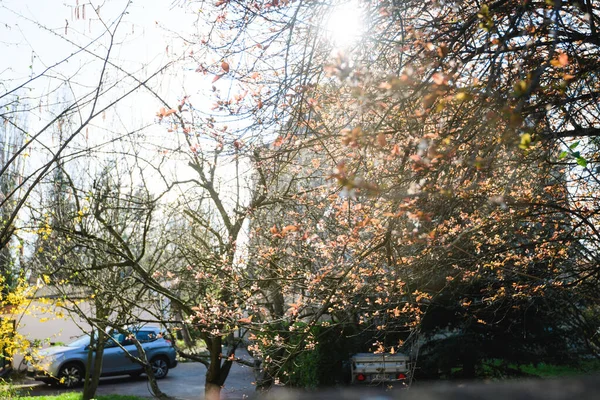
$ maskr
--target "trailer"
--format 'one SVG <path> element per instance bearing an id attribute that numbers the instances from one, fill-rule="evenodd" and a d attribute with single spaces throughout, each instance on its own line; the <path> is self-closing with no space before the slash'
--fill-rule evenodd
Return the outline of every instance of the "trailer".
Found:
<path id="1" fill-rule="evenodd" d="M 404 354 L 398 353 L 393 354 L 389 353 L 380 353 L 376 354 L 370 353 L 359 353 L 351 356 L 351 384 L 367 384 L 371 385 L 386 384 L 395 384 L 407 385 L 410 369 L 410 360 L 408 356 Z"/>

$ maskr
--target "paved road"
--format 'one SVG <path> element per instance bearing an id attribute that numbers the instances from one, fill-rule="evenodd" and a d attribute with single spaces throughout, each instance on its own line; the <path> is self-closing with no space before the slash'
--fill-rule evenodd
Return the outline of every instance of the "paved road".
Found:
<path id="1" fill-rule="evenodd" d="M 169 375 L 164 379 L 158 381 L 160 389 L 167 394 L 181 400 L 195 400 L 204 398 L 204 385 L 206 369 L 202 364 L 191 362 L 189 363 L 180 363 L 176 368 L 169 371 Z M 253 383 L 254 379 L 252 368 L 235 363 L 231 370 L 222 393 L 222 398 L 231 400 L 246 399 L 253 396 L 255 392 Z M 140 378 L 118 377 L 102 378 L 97 393 L 98 395 L 113 394 L 131 395 L 152 397 L 146 378 L 143 374 Z M 65 392 L 65 390 L 56 389 L 48 385 L 34 387 L 31 394 L 33 396 L 51 395 Z M 252 360 L 245 350 L 236 351 L 236 355 L 247 360 Z"/>

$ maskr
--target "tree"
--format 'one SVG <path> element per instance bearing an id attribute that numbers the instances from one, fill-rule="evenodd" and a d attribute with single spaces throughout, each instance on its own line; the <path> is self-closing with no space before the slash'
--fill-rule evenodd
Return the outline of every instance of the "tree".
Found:
<path id="1" fill-rule="evenodd" d="M 410 286 L 408 293 L 396 297 L 381 295 L 386 305 L 365 310 L 370 320 L 382 313 L 391 315 L 413 313 L 414 323 L 449 279 L 473 281 L 481 271 L 492 270 L 485 296 L 498 306 L 502 287 L 511 286 L 509 306 L 518 305 L 520 296 L 549 297 L 566 310 L 564 294 L 581 298 L 584 280 L 593 286 L 595 272 L 589 270 L 594 244 L 583 237 L 596 237 L 589 217 L 598 209 L 585 190 L 573 191 L 572 186 L 596 181 L 590 168 L 597 155 L 579 151 L 595 133 L 598 118 L 593 79 L 597 66 L 595 29 L 598 11 L 590 3 L 584 11 L 575 3 L 505 2 L 482 6 L 471 4 L 435 4 L 386 2 L 363 4 L 370 33 L 354 48 L 333 58 L 325 70 L 332 78 L 328 79 L 310 66 L 319 65 L 327 58 L 318 36 L 295 31 L 297 21 L 316 23 L 324 13 L 323 8 L 283 3 L 246 12 L 237 2 L 222 2 L 221 21 L 248 14 L 262 19 L 284 7 L 293 18 L 284 28 L 289 35 L 288 50 L 308 36 L 314 40 L 296 60 L 292 49 L 281 80 L 272 91 L 288 98 L 293 106 L 275 144 L 290 138 L 303 144 L 311 140 L 324 142 L 323 150 L 339 156 L 320 164 L 333 170 L 332 177 L 364 207 L 368 204 L 371 221 L 358 228 L 364 236 L 373 240 L 368 247 L 370 274 L 377 270 L 371 265 L 382 265 L 382 273 L 398 272 L 397 282 Z M 294 93 L 285 83 L 303 81 L 307 83 Z M 563 286 L 555 291 L 540 291 L 545 285 Z M 286 127 L 305 126 L 288 136 Z M 370 191 L 376 194 L 374 202 L 363 196 Z M 359 245 L 352 243 L 353 254 L 361 254 Z M 582 137 L 582 142 L 568 142 L 572 137 Z M 381 330 L 388 330 L 390 325 L 377 323 Z M 563 142 L 573 147 L 561 152 Z M 478 315 L 474 306 L 469 319 Z M 303 270 L 300 262 L 291 268 Z M 284 32 L 274 26 L 271 32 Z M 377 290 L 377 284 L 364 291 Z"/>
<path id="2" fill-rule="evenodd" d="M 22 315 L 31 312 L 31 297 L 38 287 L 29 285 L 22 277 L 13 280 L 9 285 L 5 277 L 0 277 L 0 309 L 3 315 L 0 319 L 0 354 L 1 364 L 0 373 L 4 376 L 10 369 L 12 358 L 16 353 L 26 354 L 30 352 L 30 348 L 31 344 L 28 338 L 16 331 L 15 327 L 17 326 Z"/>
<path id="3" fill-rule="evenodd" d="M 16 101 L 15 103 L 6 105 L 7 114 L 3 116 L 3 123 L 0 129 L 0 165 L 4 166 L 7 165 L 8 160 L 13 158 L 15 154 L 22 146 L 25 140 L 25 133 L 14 127 L 22 125 L 26 128 L 26 121 L 18 121 L 23 118 L 23 114 L 19 113 L 19 105 Z M 13 192 L 22 178 L 24 163 L 25 158 L 18 158 L 0 174 L 0 218 L 3 225 L 9 221 L 13 213 L 17 203 L 12 199 L 7 198 L 7 194 Z M 13 234 L 16 227 L 7 225 L 7 233 L 6 244 L 1 247 L 0 252 L 0 264 L 1 274 L 4 279 L 5 289 L 9 289 L 15 282 L 14 278 L 19 276 L 19 266 L 15 256 L 18 252 L 15 249 L 22 249 L 22 245 L 15 246 L 10 243 L 14 238 Z"/>
<path id="4" fill-rule="evenodd" d="M 38 54 L 43 54 L 42 50 L 32 48 L 32 62 L 29 76 L 16 76 L 10 68 L 2 69 L 3 90 L 0 94 L 1 117 L 4 126 L 10 125 L 11 131 L 23 136 L 10 151 L 10 157 L 3 159 L 0 174 L 3 178 L 18 170 L 25 157 L 35 152 L 39 164 L 23 172 L 21 180 L 3 195 L 0 205 L 4 210 L 6 205 L 12 204 L 0 227 L 0 243 L 3 249 L 9 242 L 19 215 L 37 185 L 46 177 L 57 161 L 77 157 L 81 151 L 69 147 L 85 137 L 89 138 L 90 130 L 102 124 L 97 122 L 140 88 L 149 88 L 152 81 L 170 66 L 170 60 L 149 71 L 130 71 L 115 58 L 115 50 L 121 46 L 120 37 L 123 33 L 121 28 L 130 3 L 124 1 L 120 10 L 111 9 L 106 16 L 101 15 L 101 6 L 93 7 L 89 4 L 76 3 L 72 16 L 75 20 L 88 21 L 90 32 L 93 27 L 98 36 L 90 40 L 85 34 L 72 36 L 75 30 L 70 30 L 68 19 L 63 33 L 59 33 L 45 25 L 43 21 L 33 20 L 16 9 L 3 5 L 3 9 L 18 19 L 26 28 L 41 31 L 48 42 L 55 39 L 59 46 L 68 46 L 63 59 L 56 60 L 56 52 L 48 56 L 49 60 L 39 59 Z M 77 60 L 82 66 L 78 73 L 80 77 L 93 72 L 94 85 L 90 86 L 73 79 L 68 62 Z M 52 138 L 48 133 L 53 126 L 60 131 L 67 119 L 74 125 L 58 146 L 54 145 Z M 71 95 L 57 104 L 49 105 L 46 95 L 66 87 Z M 27 118 L 21 118 L 27 113 L 31 115 L 38 113 L 41 120 L 28 130 Z M 7 55 L 12 53 L 10 44 L 4 43 Z M 49 92 L 40 91 L 40 87 L 46 87 Z M 97 146 L 101 143 L 95 140 L 92 146 Z M 14 57 L 14 63 L 22 58 Z"/>
<path id="5" fill-rule="evenodd" d="M 34 216 L 44 233 L 39 242 L 36 256 L 37 273 L 45 277 L 63 300 L 63 307 L 89 323 L 92 328 L 91 334 L 94 351 L 85 370 L 86 375 L 84 393 L 84 398 L 93 398 L 99 381 L 104 345 L 109 338 L 108 333 L 114 330 L 123 331 L 125 327 L 139 324 L 141 311 L 147 311 L 149 315 L 144 318 L 165 324 L 164 310 L 156 303 L 150 287 L 146 286 L 134 268 L 138 268 L 150 276 L 157 268 L 164 250 L 160 245 L 160 236 L 155 236 L 150 229 L 159 227 L 152 224 L 156 203 L 146 186 L 130 185 L 138 179 L 133 170 L 127 170 L 125 161 L 120 163 L 110 162 L 92 179 L 77 182 L 61 167 L 51 181 L 53 188 L 62 187 L 63 191 L 52 190 L 43 210 L 51 210 L 48 215 Z M 145 359 L 145 353 L 138 350 L 140 354 L 137 358 L 130 354 L 132 360 L 141 364 L 148 374 L 153 392 L 157 397 L 168 398 L 157 386 L 149 360 Z M 69 206 L 65 205 L 65 192 L 71 199 Z"/>

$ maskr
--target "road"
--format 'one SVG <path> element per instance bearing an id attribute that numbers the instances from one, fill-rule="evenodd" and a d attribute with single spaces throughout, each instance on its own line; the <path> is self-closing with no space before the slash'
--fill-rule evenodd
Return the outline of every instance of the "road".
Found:
<path id="1" fill-rule="evenodd" d="M 160 389 L 168 395 L 181 400 L 196 400 L 204 398 L 204 384 L 206 369 L 201 363 L 187 362 L 179 363 L 177 367 L 169 371 L 169 375 L 158 382 Z M 226 381 L 225 387 L 222 391 L 222 399 L 228 399 L 232 400 L 245 399 L 253 396 L 255 392 L 253 383 L 254 379 L 252 368 L 235 362 Z M 128 376 L 118 377 L 101 378 L 100 384 L 97 391 L 97 395 L 113 394 L 132 395 L 147 397 L 152 397 L 146 378 L 143 374 L 140 378 L 132 378 Z M 45 396 L 67 391 L 54 388 L 48 385 L 42 385 L 32 388 L 31 396 Z M 252 360 L 245 350 L 236 351 L 236 355 L 247 360 Z"/>

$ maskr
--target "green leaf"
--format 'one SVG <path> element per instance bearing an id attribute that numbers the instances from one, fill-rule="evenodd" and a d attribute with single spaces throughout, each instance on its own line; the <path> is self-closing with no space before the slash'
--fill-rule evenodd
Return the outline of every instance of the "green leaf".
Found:
<path id="1" fill-rule="evenodd" d="M 479 19 L 480 18 L 484 18 L 488 16 L 489 14 L 489 6 L 484 4 L 481 8 L 478 14 Z"/>
<path id="2" fill-rule="evenodd" d="M 526 149 L 530 147 L 532 139 L 530 134 L 529 133 L 525 133 L 521 135 L 521 139 L 520 141 L 519 148 L 524 149 Z"/>
<path id="3" fill-rule="evenodd" d="M 564 151 L 562 151 L 559 155 L 559 159 L 561 160 L 567 157 L 568 156 L 568 152 Z"/>
<path id="4" fill-rule="evenodd" d="M 574 149 L 578 146 L 580 142 L 578 141 L 574 143 L 569 146 L 570 149 Z"/>
<path id="5" fill-rule="evenodd" d="M 586 159 L 582 157 L 578 157 L 577 160 L 577 164 L 583 167 L 585 167 L 589 164 L 588 163 Z"/>

